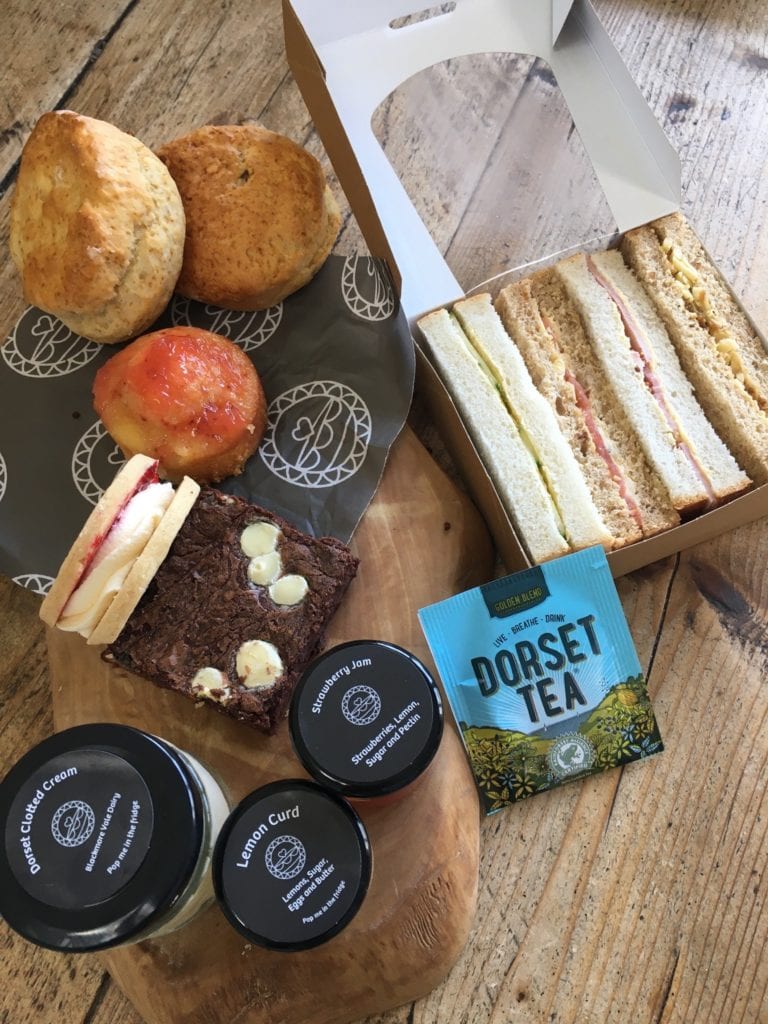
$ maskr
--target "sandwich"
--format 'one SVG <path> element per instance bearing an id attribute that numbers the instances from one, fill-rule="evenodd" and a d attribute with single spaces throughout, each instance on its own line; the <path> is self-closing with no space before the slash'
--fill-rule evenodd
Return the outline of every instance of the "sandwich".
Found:
<path id="1" fill-rule="evenodd" d="M 595 543 L 611 547 L 611 535 L 594 504 L 572 452 L 560 432 L 552 409 L 535 387 L 521 357 L 492 306 L 489 294 L 482 294 L 455 304 L 452 315 L 441 309 L 419 320 L 419 325 L 435 363 L 448 386 L 501 499 L 533 561 L 540 562 Z"/>
<path id="2" fill-rule="evenodd" d="M 715 428 L 756 483 L 768 482 L 768 355 L 762 342 L 739 307 L 721 276 L 707 257 L 701 244 L 682 216 L 674 214 L 627 233 L 621 247 L 624 257 L 646 290 L 665 325 L 684 370 L 694 386 L 698 400 Z"/>
<path id="3" fill-rule="evenodd" d="M 613 547 L 619 547 L 653 535 L 678 524 L 679 518 L 663 485 L 648 460 L 620 402 L 616 398 L 587 337 L 581 317 L 554 270 L 546 269 L 501 290 L 495 305 L 506 328 L 521 353 L 533 381 L 551 407 L 577 461 L 593 501 L 610 532 Z"/>
<path id="4" fill-rule="evenodd" d="M 80 634 L 91 644 L 111 642 L 116 639 L 164 558 L 199 493 L 199 485 L 186 477 L 175 491 L 171 483 L 159 481 L 157 460 L 139 454 L 130 459 L 116 476 L 92 512 L 69 551 L 40 609 L 40 618 L 49 625 Z"/>
<path id="5" fill-rule="evenodd" d="M 555 271 L 580 314 L 595 353 L 617 402 L 621 404 L 651 466 L 661 479 L 677 512 L 683 516 L 705 511 L 746 491 L 752 484 L 701 409 L 662 322 L 649 295 L 615 249 L 592 254 L 578 254 L 557 264 Z"/>

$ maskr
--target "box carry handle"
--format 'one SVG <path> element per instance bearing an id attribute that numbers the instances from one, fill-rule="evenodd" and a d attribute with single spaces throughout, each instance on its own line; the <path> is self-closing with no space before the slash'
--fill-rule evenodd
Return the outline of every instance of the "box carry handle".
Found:
<path id="1" fill-rule="evenodd" d="M 286 48 L 289 63 L 372 254 L 388 261 L 399 288 L 403 307 L 411 321 L 426 311 L 461 298 L 462 290 L 426 228 L 372 130 L 371 121 L 376 108 L 401 82 L 437 63 L 460 56 L 486 52 L 526 53 L 546 61 L 556 78 L 618 226 L 623 231 L 680 208 L 681 172 L 678 158 L 588 0 L 456 0 L 453 9 L 397 29 L 389 26 L 394 19 L 422 10 L 420 0 L 364 0 L 360 3 L 331 5 L 314 0 L 283 0 Z"/>

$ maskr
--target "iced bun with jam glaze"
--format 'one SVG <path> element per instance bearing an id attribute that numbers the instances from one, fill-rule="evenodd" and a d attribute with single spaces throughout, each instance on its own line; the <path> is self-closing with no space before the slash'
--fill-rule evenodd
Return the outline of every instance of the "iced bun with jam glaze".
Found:
<path id="1" fill-rule="evenodd" d="M 106 429 L 127 457 L 139 452 L 159 460 L 161 476 L 176 482 L 186 475 L 201 483 L 212 483 L 242 472 L 248 457 L 258 448 L 267 424 L 266 400 L 258 373 L 247 355 L 232 340 L 192 326 L 163 329 L 140 337 L 106 362 L 96 374 L 93 390 L 94 406 Z"/>

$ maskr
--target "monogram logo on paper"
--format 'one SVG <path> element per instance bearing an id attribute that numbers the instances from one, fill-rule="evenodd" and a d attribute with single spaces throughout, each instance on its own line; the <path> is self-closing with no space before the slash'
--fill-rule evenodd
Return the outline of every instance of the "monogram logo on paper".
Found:
<path id="1" fill-rule="evenodd" d="M 87 340 L 74 333 L 56 318 L 33 307 L 29 307 L 20 318 L 2 349 L 3 358 L 9 367 L 22 376 L 33 378 L 47 378 L 67 375 L 90 363 L 103 347 L 95 342 Z"/>
<path id="2" fill-rule="evenodd" d="M 347 306 L 356 316 L 369 321 L 380 321 L 389 318 L 395 310 L 395 296 L 391 284 L 378 261 L 368 256 L 351 256 L 346 258 L 342 272 L 342 295 Z"/>
<path id="3" fill-rule="evenodd" d="M 125 461 L 121 452 L 111 439 L 100 421 L 96 421 L 86 431 L 77 442 L 72 457 L 72 476 L 78 491 L 88 502 L 95 505 L 101 497 L 107 484 L 112 480 L 117 470 Z M 100 484 L 99 479 L 105 482 Z"/>
<path id="4" fill-rule="evenodd" d="M 41 596 L 45 596 L 51 588 L 53 582 L 53 578 L 47 575 L 30 573 L 17 576 L 13 578 L 13 582 Z"/>
<path id="5" fill-rule="evenodd" d="M 178 326 L 190 324 L 212 332 L 223 335 L 239 345 L 247 352 L 257 349 L 271 338 L 281 323 L 283 312 L 282 303 L 260 311 L 240 311 L 226 310 L 214 305 L 205 304 L 176 295 L 172 301 L 171 314 L 174 325 Z"/>
<path id="6" fill-rule="evenodd" d="M 297 876 L 303 869 L 306 862 L 306 851 L 302 842 L 296 837 L 289 835 L 282 835 L 273 840 L 265 850 L 265 866 L 271 875 L 280 880 L 288 880 Z"/>
<path id="7" fill-rule="evenodd" d="M 368 725 L 375 721 L 381 712 L 381 700 L 377 692 L 369 686 L 363 685 L 357 685 L 350 688 L 344 695 L 341 705 L 342 712 L 346 720 L 351 724 L 357 726 L 363 726 Z"/>
<path id="8" fill-rule="evenodd" d="M 363 464 L 371 437 L 372 423 L 368 407 L 355 391 L 343 384 L 332 381 L 318 381 L 294 387 L 273 400 L 268 409 L 268 429 L 259 451 L 263 461 L 274 475 L 287 482 L 308 488 L 319 488 L 333 486 L 353 476 Z"/>
<path id="9" fill-rule="evenodd" d="M 89 839 L 95 827 L 95 816 L 91 807 L 83 801 L 73 800 L 62 804 L 54 814 L 51 824 L 51 830 L 53 837 L 59 845 L 68 848 L 74 848 L 81 845 Z"/>
<path id="10" fill-rule="evenodd" d="M 550 769 L 557 778 L 563 778 L 581 773 L 588 770 L 593 764 L 595 759 L 595 751 L 590 741 L 579 733 L 572 733 L 561 736 L 554 742 L 547 755 L 547 759 Z"/>

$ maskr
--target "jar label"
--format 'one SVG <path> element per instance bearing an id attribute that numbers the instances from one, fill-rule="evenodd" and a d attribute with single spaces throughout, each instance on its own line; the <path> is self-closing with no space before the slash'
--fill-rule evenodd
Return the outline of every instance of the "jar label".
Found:
<path id="1" fill-rule="evenodd" d="M 424 673 L 406 653 L 379 644 L 341 645 L 327 653 L 315 665 L 306 679 L 301 697 L 298 726 L 309 755 L 329 773 L 339 779 L 372 783 L 393 777 L 421 758 L 433 738 L 437 709 L 431 686 Z"/>
<path id="2" fill-rule="evenodd" d="M 227 839 L 222 865 L 223 892 L 231 913 L 267 945 L 303 945 L 336 930 L 356 909 L 366 885 L 368 868 L 360 834 L 350 811 L 322 792 L 316 792 L 305 786 L 273 793 L 257 801 L 239 817 Z"/>
<path id="3" fill-rule="evenodd" d="M 26 781 L 14 799 L 7 819 L 5 839 L 7 857 L 16 879 L 29 895 L 52 907 L 71 909 L 93 906 L 107 900 L 129 882 L 144 861 L 153 834 L 153 809 L 149 791 L 140 774 L 122 757 L 97 749 L 81 749 L 54 757 L 37 770 Z"/>

